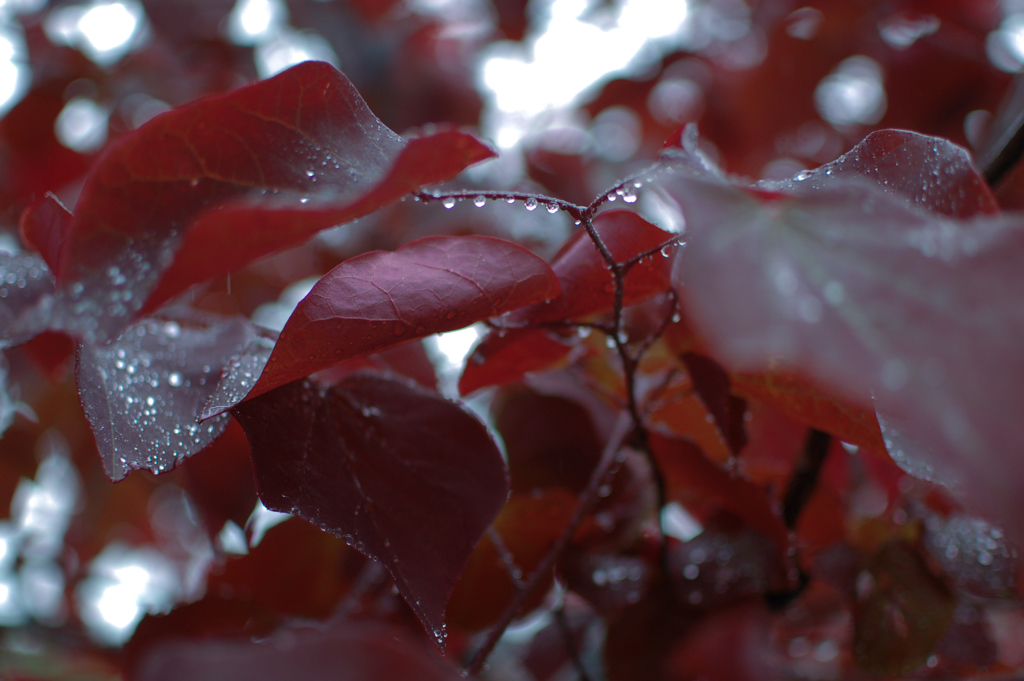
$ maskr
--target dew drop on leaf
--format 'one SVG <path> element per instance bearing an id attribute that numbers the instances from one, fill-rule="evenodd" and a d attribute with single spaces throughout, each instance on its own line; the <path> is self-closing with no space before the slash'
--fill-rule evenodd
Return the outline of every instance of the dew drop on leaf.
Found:
<path id="1" fill-rule="evenodd" d="M 525 207 L 528 211 L 532 211 L 536 209 L 538 204 L 536 199 L 532 197 L 526 199 L 524 203 Z"/>
<path id="2" fill-rule="evenodd" d="M 486 198 L 482 196 L 477 196 L 473 202 L 476 207 L 483 207 L 486 202 Z"/>
<path id="3" fill-rule="evenodd" d="M 456 203 L 455 199 L 451 197 L 446 197 L 448 198 L 443 199 L 442 204 L 446 209 L 452 209 Z"/>
<path id="4" fill-rule="evenodd" d="M 559 209 L 558 205 L 553 203 L 550 203 L 546 205 L 546 207 L 547 211 L 552 214 L 556 213 Z"/>

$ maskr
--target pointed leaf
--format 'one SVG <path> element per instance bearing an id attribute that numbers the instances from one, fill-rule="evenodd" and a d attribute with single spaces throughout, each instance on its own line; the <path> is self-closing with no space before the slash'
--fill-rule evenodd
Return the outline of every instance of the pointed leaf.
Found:
<path id="1" fill-rule="evenodd" d="M 59 271 L 59 261 L 61 249 L 72 224 L 73 216 L 54 194 L 47 192 L 43 198 L 32 204 L 23 211 L 20 221 L 20 232 L 23 240 L 43 257 L 51 271 L 55 272 Z"/>
<path id="2" fill-rule="evenodd" d="M 1024 296 L 1024 220 L 1011 215 L 955 220 L 923 210 L 864 181 L 835 180 L 816 189 L 784 185 L 782 191 L 740 188 L 714 176 L 698 176 L 692 160 L 684 160 L 678 173 L 661 175 L 659 182 L 684 207 L 690 244 L 677 261 L 674 276 L 683 287 L 690 316 L 732 370 L 762 371 L 770 367 L 799 374 L 865 408 L 873 392 L 878 408 L 919 451 L 888 447 L 895 459 L 918 458 L 952 484 L 967 502 L 1009 527 L 1017 538 L 1024 537 L 1024 507 L 1018 490 L 1024 482 L 1024 463 L 1004 453 L 1024 450 L 1024 432 L 1016 426 L 1024 405 L 1018 377 L 1024 375 L 1024 355 L 1013 339 L 1024 335 L 1020 301 Z"/>
<path id="3" fill-rule="evenodd" d="M 966 218 L 977 214 L 998 212 L 998 205 L 987 183 L 974 166 L 967 151 L 947 140 L 902 130 L 879 130 L 871 133 L 852 150 L 835 161 L 814 170 L 801 173 L 787 184 L 792 189 L 797 182 L 809 187 L 818 188 L 827 187 L 837 179 L 863 178 L 871 181 L 891 195 L 902 198 L 921 208 L 953 217 Z"/>
<path id="4" fill-rule="evenodd" d="M 257 395 L 350 358 L 374 352 L 435 333 L 449 331 L 558 295 L 558 280 L 544 261 L 518 245 L 489 237 L 467 236 L 463 237 L 428 237 L 406 245 L 394 252 L 371 252 L 344 262 L 322 278 L 291 315 L 250 397 Z"/>
<path id="5" fill-rule="evenodd" d="M 717 362 L 696 353 L 688 352 L 680 356 L 686 367 L 694 390 L 707 409 L 733 456 L 738 455 L 748 441 L 744 423 L 746 412 L 746 400 L 731 394 L 729 376 Z"/>
<path id="6" fill-rule="evenodd" d="M 211 443 L 222 433 L 227 424 L 227 415 L 199 424 L 198 416 L 216 387 L 220 373 L 229 358 L 243 351 L 257 337 L 254 328 L 243 318 L 196 317 L 175 319 L 148 319 L 130 327 L 113 343 L 108 345 L 80 345 L 77 368 L 78 389 L 83 408 L 91 426 L 107 475 L 114 481 L 122 479 L 132 470 L 143 469 L 158 473 L 170 470 Z"/>
<path id="7" fill-rule="evenodd" d="M 446 602 L 476 543 L 504 504 L 508 488 L 503 461 L 484 424 L 458 406 L 420 388 L 368 374 L 349 377 L 336 386 L 321 390 L 306 382 L 294 382 L 239 405 L 232 410 L 249 437 L 259 495 L 269 509 L 293 513 L 342 538 L 384 565 L 394 578 L 400 592 L 441 649 L 445 638 L 443 618 Z"/>
<path id="8" fill-rule="evenodd" d="M 452 132 L 407 144 L 375 118 L 350 82 L 331 65 L 306 61 L 274 77 L 230 93 L 201 100 L 162 115 L 117 141 L 106 151 L 87 180 L 61 254 L 59 280 L 68 293 L 68 309 L 60 322 L 88 338 L 103 339 L 139 310 L 149 310 L 190 285 L 226 273 L 282 248 L 298 245 L 322 229 L 363 216 L 425 184 L 449 179 L 468 165 L 494 154 L 486 147 L 463 133 Z"/>
<path id="9" fill-rule="evenodd" d="M 458 387 L 461 395 L 467 395 L 479 389 L 494 385 L 504 385 L 519 380 L 527 373 L 548 369 L 570 354 L 575 346 L 578 339 L 564 338 L 554 331 L 542 328 L 508 329 L 504 334 L 490 331 L 471 353 L 459 381 Z"/>

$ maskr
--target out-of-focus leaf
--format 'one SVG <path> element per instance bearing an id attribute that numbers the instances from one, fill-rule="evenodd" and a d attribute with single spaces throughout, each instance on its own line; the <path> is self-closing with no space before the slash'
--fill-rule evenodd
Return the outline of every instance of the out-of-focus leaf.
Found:
<path id="1" fill-rule="evenodd" d="M 512 490 L 527 493 L 552 487 L 561 487 L 577 493 L 585 488 L 600 457 L 603 445 L 587 410 L 578 403 L 558 396 L 541 394 L 524 387 L 509 387 L 496 396 L 491 408 L 494 425 L 504 441 Z"/>
<path id="2" fill-rule="evenodd" d="M 746 410 L 746 400 L 731 393 L 729 376 L 721 366 L 713 360 L 698 354 L 690 352 L 682 354 L 681 358 L 686 366 L 693 388 L 713 418 L 723 439 L 734 456 L 740 453 L 748 440 L 744 425 Z"/>
<path id="3" fill-rule="evenodd" d="M 518 245 L 489 237 L 470 236 L 464 237 L 430 237 L 413 242 L 393 252 L 372 252 L 343 262 L 319 281 L 291 315 L 267 363 L 249 396 L 253 397 L 354 356 L 368 354 L 435 333 L 454 330 L 519 307 L 558 296 L 558 280 L 544 261 Z"/>
<path id="4" fill-rule="evenodd" d="M 296 514 L 352 544 L 355 548 L 381 562 L 394 577 L 398 589 L 441 649 L 445 638 L 443 618 L 446 602 L 477 541 L 505 503 L 508 484 L 502 459 L 484 424 L 460 407 L 429 392 L 395 381 L 366 374 L 349 377 L 331 388 L 319 389 L 307 382 L 294 382 L 236 406 L 232 411 L 249 438 L 259 495 L 269 509 Z"/>
<path id="5" fill-rule="evenodd" d="M 203 641 L 170 640 L 154 646 L 139 662 L 133 677 L 142 681 L 178 681 L 183 678 L 198 681 L 288 681 L 299 678 L 311 681 L 325 681 L 343 678 L 347 681 L 381 681 L 385 679 L 415 679 L 419 681 L 457 681 L 462 678 L 458 672 L 393 626 L 375 622 L 352 622 L 326 632 L 311 630 L 280 631 L 269 639 L 260 642 L 227 639 Z"/>
<path id="6" fill-rule="evenodd" d="M 452 625 L 470 631 L 482 630 L 496 622 L 514 598 L 517 588 L 515 580 L 527 580 L 564 530 L 577 505 L 576 496 L 562 488 L 552 488 L 542 492 L 527 494 L 514 492 L 494 522 L 492 531 L 484 535 L 471 556 L 465 570 L 456 585 L 447 608 L 447 617 Z M 525 602 L 520 615 L 524 615 L 542 603 L 548 588 L 541 587 Z"/>
<path id="7" fill-rule="evenodd" d="M 791 417 L 810 426 L 831 434 L 843 441 L 879 453 L 885 453 L 885 448 L 877 420 L 873 412 L 847 402 L 816 388 L 806 380 L 794 375 L 768 371 L 756 374 L 748 373 L 733 374 L 730 379 L 736 393 L 770 403 L 778 407 Z"/>
<path id="8" fill-rule="evenodd" d="M 609 615 L 626 606 L 640 601 L 646 594 L 654 578 L 654 567 L 644 556 L 598 554 L 570 546 L 563 554 L 558 565 L 559 573 L 568 589 L 584 598 L 599 613 Z"/>
<path id="9" fill-rule="evenodd" d="M 22 343 L 45 331 L 49 324 L 49 314 L 54 288 L 53 276 L 42 257 L 33 253 L 22 253 L 16 254 L 0 251 L 0 346 L 6 347 Z"/>
<path id="10" fill-rule="evenodd" d="M 773 510 L 765 490 L 746 480 L 733 476 L 706 458 L 697 446 L 687 440 L 668 437 L 652 431 L 649 440 L 651 450 L 665 479 L 667 497 L 693 509 L 708 509 L 705 515 L 710 516 L 719 510 L 728 512 L 773 541 L 780 552 L 784 552 L 789 546 L 788 531 L 780 518 Z"/>
<path id="11" fill-rule="evenodd" d="M 956 220 L 924 210 L 862 178 L 838 179 L 811 190 L 794 181 L 771 191 L 736 186 L 705 170 L 685 151 L 676 157 L 675 172 L 659 174 L 657 182 L 679 201 L 686 215 L 689 244 L 677 260 L 673 277 L 682 286 L 691 318 L 731 371 L 759 371 L 774 368 L 801 374 L 846 400 L 867 408 L 872 392 L 878 409 L 918 451 L 885 443 L 896 461 L 917 459 L 977 509 L 1006 524 L 1015 537 L 1024 536 L 1020 490 L 1024 467 L 1004 453 L 1024 450 L 1024 432 L 1016 425 L 1024 405 L 1018 377 L 1024 375 L 1024 355 L 1013 339 L 1024 336 L 1024 319 L 1019 302 L 1024 296 L 1024 221 L 1011 215 Z M 913 163 L 922 160 L 912 155 L 899 162 Z"/>
<path id="12" fill-rule="evenodd" d="M 979 518 L 967 516 L 962 513 L 955 513 L 945 518 L 935 514 L 928 516 L 925 522 L 926 532 L 924 546 L 941 567 L 951 584 L 973 597 L 985 599 L 1012 598 L 1015 594 L 1016 583 L 1020 565 L 1016 547 L 1009 543 L 1001 529 Z"/>
<path id="13" fill-rule="evenodd" d="M 51 271 L 55 272 L 59 271 L 59 261 L 62 245 L 71 227 L 73 216 L 54 194 L 47 192 L 43 198 L 27 207 L 23 212 L 20 219 L 20 231 L 23 241 L 30 246 L 42 256 Z"/>
<path id="14" fill-rule="evenodd" d="M 101 340 L 119 330 L 133 314 L 152 309 L 194 283 L 228 273 L 260 257 L 303 242 L 319 230 L 363 216 L 424 185 L 449 179 L 468 165 L 494 153 L 466 134 L 453 131 L 405 143 L 375 118 L 349 81 L 326 63 L 304 62 L 274 77 L 230 93 L 201 100 L 159 116 L 109 147 L 86 182 L 61 252 L 58 278 L 66 296 L 67 312 L 54 321 L 90 339 Z"/>
<path id="15" fill-rule="evenodd" d="M 530 372 L 548 369 L 570 354 L 576 344 L 573 339 L 560 336 L 555 331 L 542 328 L 530 327 L 488 333 L 472 352 L 460 378 L 458 387 L 461 395 L 468 395 L 479 389 L 493 385 L 504 385 L 518 380 Z"/>
<path id="16" fill-rule="evenodd" d="M 988 185 L 972 163 L 970 154 L 964 149 L 944 139 L 902 130 L 879 130 L 868 135 L 853 149 L 836 160 L 811 171 L 805 171 L 786 183 L 791 188 L 797 183 L 815 189 L 827 188 L 839 179 L 868 178 L 887 193 L 930 211 L 957 218 L 998 212 L 998 205 Z"/>
<path id="17" fill-rule="evenodd" d="M 219 376 L 229 358 L 247 349 L 257 337 L 254 327 L 243 318 L 184 317 L 179 319 L 148 319 L 130 327 L 113 343 L 106 345 L 80 344 L 76 372 L 82 405 L 93 431 L 106 473 L 114 481 L 122 479 L 132 470 L 145 469 L 155 473 L 167 472 L 207 446 L 221 434 L 227 424 L 226 415 L 199 424 L 199 417 L 217 384 Z"/>
<path id="18" fill-rule="evenodd" d="M 924 664 L 952 621 L 955 602 L 944 584 L 927 570 L 918 554 L 903 542 L 889 542 L 877 556 L 869 569 L 858 578 L 858 600 L 854 613 L 854 632 L 853 657 L 858 666 L 864 670 L 888 676 L 899 675 Z"/>
<path id="19" fill-rule="evenodd" d="M 514 327 L 565 321 L 613 310 L 615 281 L 602 256 L 587 234 L 581 231 L 573 235 L 554 258 L 551 266 L 561 286 L 562 296 L 524 308 L 501 320 L 503 325 Z M 513 328 L 490 331 L 471 354 L 459 385 L 462 395 L 486 386 L 512 382 L 527 372 L 545 369 L 568 354 L 570 348 L 533 330 Z M 611 209 L 594 218 L 594 227 L 618 263 L 671 241 L 674 235 L 654 226 L 631 211 Z M 670 289 L 671 258 L 657 254 L 635 265 L 625 276 L 623 305 L 633 305 Z"/>

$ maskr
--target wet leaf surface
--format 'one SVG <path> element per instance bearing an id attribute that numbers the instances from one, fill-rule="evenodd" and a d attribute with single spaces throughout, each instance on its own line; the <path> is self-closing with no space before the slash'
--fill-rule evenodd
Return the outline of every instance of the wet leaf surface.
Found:
<path id="1" fill-rule="evenodd" d="M 559 290 L 556 277 L 545 262 L 520 246 L 493 238 L 472 236 L 468 237 L 432 237 L 415 241 L 393 252 L 371 252 L 346 261 L 324 276 L 299 304 L 283 330 L 277 344 L 250 395 L 254 396 L 350 358 L 375 352 L 432 334 L 461 328 L 490 317 L 556 296 Z"/>
<path id="2" fill-rule="evenodd" d="M 132 470 L 144 469 L 156 473 L 166 472 L 212 443 L 228 425 L 226 415 L 199 424 L 199 416 L 214 390 L 221 372 L 230 358 L 248 345 L 257 334 L 245 318 L 220 318 L 189 313 L 180 318 L 148 319 L 130 327 L 113 343 L 106 345 L 80 344 L 76 371 L 79 393 L 107 474 L 114 481 L 122 479 Z"/>
<path id="3" fill-rule="evenodd" d="M 695 160 L 683 159 L 675 172 L 658 180 L 684 207 L 690 244 L 677 260 L 674 278 L 684 289 L 690 316 L 730 370 L 763 371 L 770 367 L 802 374 L 854 404 L 869 408 L 868 395 L 874 394 L 876 408 L 920 451 L 888 447 L 895 460 L 916 459 L 937 470 L 974 507 L 1005 523 L 1017 537 L 1024 531 L 1018 490 L 1024 469 L 1000 453 L 1024 448 L 1024 432 L 1013 425 L 1024 404 L 1015 376 L 1024 375 L 1024 356 L 1010 339 L 1024 334 L 1024 319 L 1018 302 L 1024 294 L 1024 275 L 1018 264 L 1024 255 L 1024 225 L 1016 215 L 982 216 L 960 221 L 922 210 L 869 184 L 838 179 L 812 191 L 788 185 L 781 192 L 742 188 L 698 169 Z"/>
<path id="4" fill-rule="evenodd" d="M 324 62 L 304 62 L 274 77 L 230 93 L 201 100 L 159 116 L 108 148 L 85 184 L 61 253 L 59 280 L 66 293 L 68 310 L 59 322 L 88 338 L 103 339 L 141 310 L 150 310 L 191 285 L 233 270 L 280 249 L 298 245 L 322 229 L 363 216 L 426 184 L 447 180 L 472 163 L 493 155 L 489 149 L 464 133 L 448 132 L 406 144 L 376 119 L 346 77 Z"/>
<path id="5" fill-rule="evenodd" d="M 41 255 L 52 272 L 59 271 L 61 249 L 71 227 L 73 217 L 70 211 L 51 193 L 47 192 L 44 198 L 32 204 L 23 211 L 20 220 L 20 233 L 23 241 Z"/>
<path id="6" fill-rule="evenodd" d="M 53 276 L 42 257 L 33 253 L 12 254 L 7 252 L 0 252 L 0 345 L 7 346 L 23 343 L 45 331 L 49 325 L 49 314 L 52 295 L 55 289 Z"/>
<path id="7" fill-rule="evenodd" d="M 402 595 L 441 649 L 445 638 L 443 615 L 447 600 L 475 545 L 505 503 L 507 483 L 503 461 L 484 425 L 460 407 L 432 393 L 394 380 L 363 374 L 350 377 L 333 387 L 321 390 L 306 382 L 294 382 L 236 406 L 232 411 L 245 430 L 251 446 L 258 491 L 267 508 L 297 515 L 344 539 L 360 551 L 380 562 L 393 576 Z"/>

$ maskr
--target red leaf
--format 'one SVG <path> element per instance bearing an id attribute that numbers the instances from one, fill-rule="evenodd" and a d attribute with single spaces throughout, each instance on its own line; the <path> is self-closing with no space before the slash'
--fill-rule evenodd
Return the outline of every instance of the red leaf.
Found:
<path id="1" fill-rule="evenodd" d="M 246 351 L 257 339 L 255 329 L 244 319 L 195 316 L 179 319 L 148 319 L 130 327 L 113 343 L 106 345 L 80 344 L 76 372 L 80 399 L 94 435 L 107 475 L 114 481 L 120 480 L 133 470 L 145 469 L 157 474 L 170 470 L 210 444 L 222 433 L 228 422 L 224 416 L 199 424 L 199 415 L 216 387 L 218 377 L 230 357 Z"/>
<path id="2" fill-rule="evenodd" d="M 829 186 L 838 179 L 868 178 L 889 194 L 908 200 L 914 205 L 952 217 L 964 218 L 979 214 L 999 212 L 998 204 L 987 183 L 975 168 L 967 151 L 947 140 L 902 130 L 880 130 L 870 134 L 852 150 L 835 161 L 812 171 L 802 173 L 793 180 L 817 189 Z M 791 181 L 790 188 L 795 188 L 795 183 Z"/>
<path id="3" fill-rule="evenodd" d="M 728 375 L 717 362 L 696 353 L 688 352 L 680 356 L 687 369 L 693 388 L 713 418 L 723 438 L 733 456 L 739 454 L 748 441 L 744 425 L 747 401 L 730 393 L 730 380 Z"/>
<path id="4" fill-rule="evenodd" d="M 20 219 L 20 231 L 23 241 L 29 246 L 41 254 L 51 271 L 55 272 L 59 271 L 59 260 L 61 248 L 71 227 L 73 216 L 54 194 L 47 192 L 44 198 L 28 206 L 23 212 Z"/>
<path id="5" fill-rule="evenodd" d="M 567 356 L 574 348 L 573 340 L 560 338 L 555 332 L 541 328 L 508 329 L 504 334 L 490 331 L 471 353 L 458 384 L 460 394 L 467 395 L 479 389 L 494 385 L 504 385 L 518 380 L 527 373 L 547 369 Z"/>
<path id="6" fill-rule="evenodd" d="M 154 646 L 139 662 L 131 677 L 140 681 L 177 681 L 184 678 L 193 681 L 272 681 L 344 679 L 348 681 L 376 681 L 406 679 L 421 681 L 457 681 L 462 678 L 457 671 L 404 635 L 396 627 L 373 622 L 348 622 L 328 633 L 311 629 L 280 632 L 268 640 L 258 642 L 228 639 L 199 641 L 171 639 Z"/>
<path id="7" fill-rule="evenodd" d="M 838 179 L 816 189 L 804 189 L 798 182 L 767 198 L 695 170 L 692 157 L 680 157 L 679 171 L 658 180 L 685 208 L 689 244 L 678 260 L 674 275 L 683 287 L 689 314 L 724 362 L 733 370 L 762 371 L 771 367 L 800 374 L 845 399 L 870 409 L 868 395 L 873 392 L 878 410 L 890 427 L 882 432 L 890 453 L 906 470 L 951 485 L 967 502 L 1006 526 L 1016 538 L 1024 537 L 1024 509 L 1019 491 L 1024 475 L 1020 460 L 1004 453 L 1024 450 L 1024 432 L 1017 425 L 1024 406 L 1018 378 L 1024 375 L 1024 355 L 1013 339 L 1024 335 L 1020 301 L 1024 296 L 1024 227 L 1019 216 L 981 216 L 957 221 L 916 207 L 869 184 Z M 899 164 L 917 160 L 912 154 Z"/>
<path id="8" fill-rule="evenodd" d="M 447 180 L 472 163 L 494 155 L 489 149 L 464 133 L 450 132 L 406 144 L 374 117 L 350 82 L 339 72 L 325 63 L 304 62 L 274 77 L 228 94 L 201 100 L 159 116 L 109 147 L 86 182 L 62 253 L 58 280 L 70 291 L 77 307 L 101 318 L 92 333 L 100 339 L 118 329 L 131 314 L 151 309 L 190 285 L 229 272 L 257 258 L 303 242 L 319 230 L 363 216 L 426 184 Z M 109 305 L 110 299 L 124 303 L 120 308 Z M 64 323 L 75 326 L 71 315 Z"/>
<path id="9" fill-rule="evenodd" d="M 454 330 L 519 307 L 557 296 L 558 280 L 544 261 L 518 245 L 489 237 L 467 236 L 463 237 L 428 237 L 406 245 L 394 252 L 371 252 L 344 262 L 321 279 L 289 318 L 262 374 L 249 394 L 251 398 L 344 360 L 374 352 L 435 333 Z"/>
<path id="10" fill-rule="evenodd" d="M 688 440 L 667 437 L 652 431 L 649 441 L 652 453 L 665 479 L 669 497 L 691 508 L 703 506 L 712 514 L 716 510 L 724 510 L 740 519 L 750 527 L 774 541 L 780 552 L 784 553 L 789 547 L 789 532 L 771 506 L 766 492 L 755 484 L 738 477 L 734 477 L 705 457 L 698 447 Z"/>
<path id="11" fill-rule="evenodd" d="M 0 252 L 0 340 L 5 346 L 23 343 L 46 330 L 49 324 L 49 303 L 52 299 L 54 291 L 54 280 L 43 259 L 38 254 Z"/>
<path id="12" fill-rule="evenodd" d="M 307 382 L 295 382 L 237 406 L 232 411 L 245 430 L 250 442 L 259 495 L 269 509 L 293 513 L 340 537 L 383 564 L 393 576 L 399 590 L 441 649 L 444 645 L 443 615 L 446 602 L 476 543 L 504 504 L 508 488 L 502 458 L 483 424 L 473 416 L 435 394 L 391 380 L 364 374 L 347 378 L 338 385 L 320 391 Z"/>

